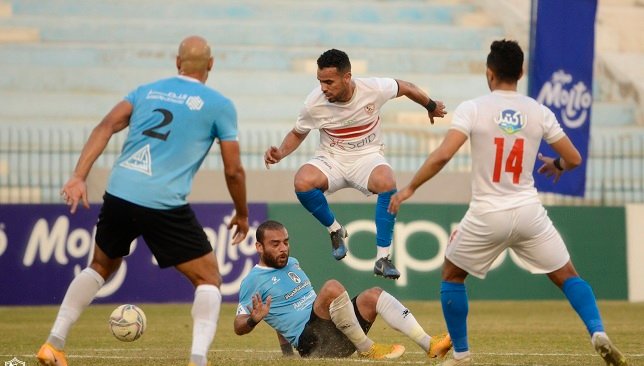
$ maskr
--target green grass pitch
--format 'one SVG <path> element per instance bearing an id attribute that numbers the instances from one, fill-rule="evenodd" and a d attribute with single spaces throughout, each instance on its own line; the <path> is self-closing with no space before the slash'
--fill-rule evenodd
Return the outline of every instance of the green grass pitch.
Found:
<path id="1" fill-rule="evenodd" d="M 582 323 L 566 301 L 474 301 L 470 303 L 469 323 L 470 345 L 476 365 L 603 365 L 603 361 L 594 352 Z M 148 320 L 146 333 L 138 340 L 131 343 L 119 342 L 108 331 L 107 320 L 115 305 L 91 305 L 72 329 L 66 349 L 70 365 L 118 366 L 159 365 L 187 365 L 191 339 L 190 304 L 138 304 L 145 312 Z M 437 361 L 427 359 L 421 349 L 403 335 L 391 329 L 379 318 L 368 335 L 376 342 L 400 342 L 406 346 L 407 353 L 397 361 L 364 361 L 355 356 L 340 360 L 302 359 L 298 357 L 282 358 L 274 331 L 262 322 L 251 334 L 240 336 L 234 334 L 232 327 L 236 304 L 224 304 L 221 311 L 216 337 L 208 355 L 212 365 L 278 365 L 282 366 L 297 365 L 405 364 L 435 364 Z M 35 352 L 47 337 L 58 307 L 43 306 L 39 307 L 0 307 L 0 364 L 15 357 L 29 365 L 36 365 Z M 631 365 L 644 365 L 644 303 L 632 303 L 612 301 L 600 301 L 600 307 L 608 333 L 621 350 L 628 356 Z M 430 334 L 442 333 L 446 330 L 438 302 L 405 301 L 405 303 Z"/>

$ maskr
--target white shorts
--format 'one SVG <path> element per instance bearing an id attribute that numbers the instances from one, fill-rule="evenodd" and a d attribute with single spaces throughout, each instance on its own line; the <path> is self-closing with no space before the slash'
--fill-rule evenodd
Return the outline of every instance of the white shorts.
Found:
<path id="1" fill-rule="evenodd" d="M 569 261 L 570 257 L 562 238 L 550 220 L 544 207 L 540 204 L 532 204 L 507 210 L 475 215 L 469 209 L 452 235 L 446 250 L 446 257 L 457 266 L 475 277 L 484 278 L 496 258 L 505 250 L 509 248 L 522 260 L 531 273 L 549 273 L 561 268 Z"/>
<path id="2" fill-rule="evenodd" d="M 328 189 L 325 193 L 330 194 L 344 188 L 353 188 L 361 191 L 364 195 L 369 196 L 374 193 L 368 190 L 368 183 L 371 173 L 377 166 L 384 165 L 389 166 L 381 152 L 368 153 L 367 155 L 353 156 L 342 156 L 332 155 L 323 150 L 317 150 L 315 155 L 312 159 L 305 163 L 315 166 L 327 177 L 328 183 Z"/>

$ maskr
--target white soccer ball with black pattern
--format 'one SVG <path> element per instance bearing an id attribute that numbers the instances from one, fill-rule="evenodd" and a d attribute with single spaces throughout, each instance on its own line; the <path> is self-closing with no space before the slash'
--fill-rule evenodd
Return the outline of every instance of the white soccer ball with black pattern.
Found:
<path id="1" fill-rule="evenodd" d="M 137 340 L 144 332 L 146 328 L 146 317 L 144 312 L 140 308 L 135 305 L 129 304 L 125 304 L 117 307 L 111 314 L 109 320 L 109 326 L 112 333 L 119 341 L 130 342 Z"/>

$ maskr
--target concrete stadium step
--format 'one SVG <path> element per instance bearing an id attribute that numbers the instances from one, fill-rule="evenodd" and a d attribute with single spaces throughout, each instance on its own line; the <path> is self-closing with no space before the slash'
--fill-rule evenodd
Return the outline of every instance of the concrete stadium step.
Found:
<path id="1" fill-rule="evenodd" d="M 111 17 L 121 19 L 206 19 L 214 21 L 235 19 L 240 21 L 253 20 L 266 20 L 277 21 L 284 19 L 321 23 L 338 23 L 343 22 L 377 24 L 392 23 L 451 24 L 462 14 L 472 11 L 473 5 L 460 3 L 404 1 L 387 2 L 359 1 L 288 1 L 282 0 L 260 1 L 248 0 L 203 2 L 198 0 L 183 1 L 179 2 L 175 1 L 142 0 L 134 1 L 122 0 L 98 2 L 91 2 L 80 0 L 21 0 L 13 2 L 12 9 L 15 16 L 37 15 L 56 17 L 78 16 L 99 17 Z"/>
<path id="2" fill-rule="evenodd" d="M 174 70 L 168 68 L 113 68 L 109 67 L 93 68 L 66 68 L 31 66 L 12 66 L 12 73 L 0 76 L 0 90 L 19 92 L 47 92 L 56 93 L 60 92 L 89 93 L 99 94 L 104 93 L 119 93 L 124 95 L 140 84 L 171 76 Z M 302 101 L 311 90 L 319 85 L 314 73 L 275 71 L 261 71 L 220 70 L 216 69 L 210 75 L 207 84 L 232 98 L 248 96 L 264 97 L 270 95 L 291 96 Z M 395 78 L 412 82 L 427 91 L 436 99 L 456 99 L 474 93 L 482 94 L 487 92 L 487 85 L 483 77 L 477 74 L 419 74 L 397 73 Z M 354 73 L 355 78 L 362 75 Z"/>
<path id="3" fill-rule="evenodd" d="M 61 118 L 98 120 L 117 102 L 123 98 L 124 93 L 107 93 L 97 94 L 62 92 L 57 93 L 0 91 L 0 98 L 3 102 L 3 107 L 0 111 L 0 123 L 5 123 L 13 121 L 27 121 L 31 119 Z M 301 107 L 304 96 L 298 97 L 275 95 L 267 95 L 262 98 L 241 95 L 233 98 L 237 108 L 240 121 L 250 120 L 257 121 L 264 121 L 268 123 L 294 121 Z M 423 125 L 427 123 L 426 113 L 418 105 L 403 98 L 398 98 L 386 104 L 382 112 L 385 121 L 410 124 L 417 123 Z M 592 125 L 600 125 L 605 121 L 616 116 L 624 116 L 633 115 L 632 106 L 628 104 L 608 103 L 595 103 L 592 115 Z M 453 111 L 458 104 L 469 96 L 456 99 L 443 99 L 449 111 Z M 439 120 L 439 124 L 448 123 L 450 119 Z M 400 118 L 400 114 L 407 114 L 406 120 Z"/>
<path id="4" fill-rule="evenodd" d="M 499 27 L 465 27 L 447 25 L 395 24 L 385 24 L 377 25 L 344 23 L 326 27 L 308 22 L 291 21 L 287 22 L 257 21 L 244 23 L 237 20 L 223 20 L 215 22 L 208 20 L 180 20 L 176 21 L 149 19 L 96 18 L 80 16 L 66 17 L 64 22 L 48 16 L 11 17 L 4 22 L 9 26 L 26 27 L 38 27 L 42 41 L 134 43 L 164 41 L 177 43 L 187 35 L 202 34 L 214 45 L 271 45 L 276 47 L 289 46 L 306 46 L 315 45 L 341 48 L 353 46 L 383 48 L 420 48 L 450 50 L 480 50 L 489 44 L 491 40 L 501 37 L 503 33 Z"/>
<path id="5" fill-rule="evenodd" d="M 153 42 L 129 44 L 109 42 L 105 43 L 86 43 L 80 42 L 66 43 L 52 42 L 32 44 L 0 44 L 0 65 L 26 65 L 58 67 L 62 68 L 97 67 L 101 66 L 119 68 L 127 67 L 160 68 L 168 69 L 173 66 L 179 39 L 172 39 L 173 44 Z M 438 50 L 427 48 L 400 49 L 366 48 L 361 45 L 342 48 L 354 62 L 359 61 L 364 62 L 369 73 L 390 72 L 447 73 L 484 73 L 485 53 L 480 50 Z M 334 46 L 315 45 L 299 46 L 258 46 L 224 45 L 213 42 L 213 55 L 215 59 L 215 73 L 218 69 L 255 70 L 292 70 L 300 68 L 299 63 L 314 63 L 321 53 Z"/>

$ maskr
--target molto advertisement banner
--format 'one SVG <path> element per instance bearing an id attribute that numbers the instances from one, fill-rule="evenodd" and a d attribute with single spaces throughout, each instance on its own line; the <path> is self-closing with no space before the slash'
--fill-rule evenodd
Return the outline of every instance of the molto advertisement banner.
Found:
<path id="1" fill-rule="evenodd" d="M 73 277 L 89 264 L 94 246 L 95 225 L 101 204 L 93 204 L 89 210 L 81 208 L 72 216 L 65 205 L 0 205 L 0 305 L 26 304 L 57 304 L 61 302 L 67 288 Z M 100 303 L 151 302 L 191 302 L 194 296 L 194 288 L 185 277 L 173 268 L 160 270 L 143 240 L 139 238 L 132 242 L 130 255 L 126 257 L 120 268 L 100 290 L 95 302 Z M 266 219 L 267 206 L 263 204 L 250 205 L 250 231 L 246 240 L 235 247 L 229 244 L 233 233 L 226 228 L 234 207 L 229 204 L 192 204 L 193 208 L 215 251 L 223 281 L 221 288 L 224 301 L 236 302 L 240 282 L 258 260 L 254 244 L 255 228 Z"/>
<path id="2" fill-rule="evenodd" d="M 405 204 L 401 209 L 394 232 L 393 261 L 402 274 L 397 282 L 373 276 L 375 249 L 374 204 L 332 204 L 338 220 L 347 227 L 349 252 L 345 259 L 338 261 L 332 258 L 328 233 L 299 203 L 289 204 L 250 204 L 250 231 L 246 240 L 237 246 L 230 245 L 231 234 L 226 227 L 234 207 L 226 204 L 196 204 L 192 205 L 213 246 L 223 279 L 221 290 L 226 302 L 237 302 L 239 283 L 257 261 L 254 240 L 256 227 L 267 218 L 278 220 L 288 227 L 292 256 L 297 257 L 317 289 L 328 279 L 340 279 L 352 296 L 369 287 L 380 286 L 401 299 L 418 300 L 437 300 L 444 252 L 451 232 L 468 208 L 464 205 Z M 74 276 L 87 266 L 92 254 L 95 224 L 100 204 L 94 204 L 90 210 L 82 209 L 72 216 L 65 205 L 0 205 L 0 305 L 35 304 L 59 304 Z M 628 297 L 624 208 L 570 207 L 548 207 L 549 215 L 566 241 L 578 273 L 589 282 L 599 299 L 624 299 Z M 98 293 L 96 303 L 155 302 L 192 302 L 194 291 L 192 285 L 174 269 L 159 269 L 143 240 L 139 238 L 132 243 L 132 250 L 119 270 Z M 543 275 L 531 275 L 509 250 L 501 256 L 484 281 L 471 277 L 467 279 L 469 297 L 473 299 L 562 299 L 562 293 Z M 629 236 L 642 238 L 637 232 Z"/>
<path id="3" fill-rule="evenodd" d="M 401 299 L 436 300 L 440 297 L 439 287 L 443 258 L 450 234 L 467 210 L 467 205 L 447 205 L 407 204 L 402 207 L 395 226 L 392 259 L 402 277 L 396 281 L 388 280 L 372 275 L 376 251 L 375 241 L 374 204 L 337 204 L 332 206 L 337 218 L 348 230 L 348 256 L 337 262 L 331 255 L 330 239 L 326 229 L 299 205 L 273 205 L 269 206 L 268 216 L 285 224 L 289 232 L 291 255 L 299 259 L 302 267 L 308 274 L 317 289 L 326 281 L 335 277 L 343 283 L 352 296 L 369 287 L 379 286 Z M 572 207 L 547 207 L 549 215 L 566 242 L 576 268 L 580 275 L 591 284 L 597 297 L 601 299 L 624 299 L 628 298 L 625 244 L 625 221 L 624 208 Z M 563 293 L 544 275 L 531 275 L 512 251 L 507 251 L 499 257 L 484 281 L 471 276 L 467 280 L 468 292 L 470 299 L 563 299 Z"/>

